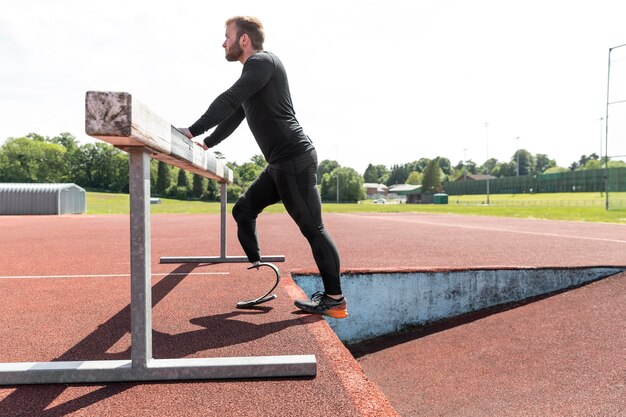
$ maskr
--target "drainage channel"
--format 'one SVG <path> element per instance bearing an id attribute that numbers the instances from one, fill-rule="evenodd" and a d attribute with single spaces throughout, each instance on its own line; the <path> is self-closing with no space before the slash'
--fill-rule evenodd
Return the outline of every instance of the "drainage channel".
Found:
<path id="1" fill-rule="evenodd" d="M 576 288 L 588 283 L 623 272 L 625 267 L 597 267 L 558 268 L 477 269 L 463 270 L 396 272 L 349 272 L 342 275 L 342 289 L 349 302 L 349 317 L 341 320 L 325 318 L 341 341 L 349 346 L 386 335 L 390 336 L 414 328 L 474 313 L 529 300 L 550 294 Z M 323 289 L 321 278 L 314 274 L 292 274 L 294 281 L 308 296 Z"/>

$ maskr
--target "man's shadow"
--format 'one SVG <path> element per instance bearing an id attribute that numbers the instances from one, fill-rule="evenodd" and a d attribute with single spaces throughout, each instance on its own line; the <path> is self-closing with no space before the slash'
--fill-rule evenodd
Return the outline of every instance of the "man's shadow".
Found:
<path id="1" fill-rule="evenodd" d="M 204 328 L 176 334 L 170 334 L 153 330 L 152 334 L 153 342 L 153 357 L 158 359 L 163 358 L 181 358 L 202 351 L 247 343 L 295 325 L 302 324 L 302 318 L 297 318 L 275 322 L 257 324 L 234 319 L 237 317 L 270 313 L 272 307 L 257 307 L 244 311 L 236 311 L 209 316 L 194 318 L 189 322 Z M 130 357 L 130 348 L 125 351 L 113 354 L 107 354 L 107 360 L 124 359 Z"/>
<path id="2" fill-rule="evenodd" d="M 272 307 L 257 307 L 252 310 L 239 311 L 192 319 L 191 322 L 205 328 L 175 335 L 153 331 L 153 357 L 158 358 L 166 358 L 183 357 L 200 351 L 249 342 L 303 322 L 301 318 L 297 318 L 273 323 L 256 324 L 232 319 L 237 316 L 252 314 L 264 314 L 271 311 Z M 0 416 L 42 416 L 46 417 L 63 416 L 81 409 L 134 387 L 137 383 L 112 383 L 92 392 L 48 409 L 50 404 L 63 393 L 67 386 L 59 384 L 41 385 L 21 385 L 0 402 Z M 117 353 L 106 352 L 130 331 L 131 310 L 129 304 L 74 346 L 53 361 L 130 359 L 130 349 Z M 152 308 L 165 297 L 199 264 L 186 264 L 180 266 L 153 286 L 152 291 Z"/>

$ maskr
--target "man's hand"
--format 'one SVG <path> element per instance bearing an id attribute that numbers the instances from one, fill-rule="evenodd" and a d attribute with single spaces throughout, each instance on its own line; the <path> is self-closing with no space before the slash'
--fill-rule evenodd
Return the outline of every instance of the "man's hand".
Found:
<path id="1" fill-rule="evenodd" d="M 178 128 L 179 131 L 184 134 L 187 138 L 192 139 L 193 137 L 193 135 L 191 133 L 188 128 Z"/>
<path id="2" fill-rule="evenodd" d="M 203 140 L 199 142 L 194 141 L 195 144 L 201 147 L 205 150 L 208 150 L 209 149 L 207 145 L 205 144 Z"/>
<path id="3" fill-rule="evenodd" d="M 189 130 L 188 128 L 177 128 L 180 132 L 184 134 L 187 138 L 191 139 L 194 137 L 193 136 Z M 205 144 L 203 140 L 199 142 L 194 141 L 195 144 L 201 147 L 205 150 L 207 150 L 209 149 L 207 145 Z"/>

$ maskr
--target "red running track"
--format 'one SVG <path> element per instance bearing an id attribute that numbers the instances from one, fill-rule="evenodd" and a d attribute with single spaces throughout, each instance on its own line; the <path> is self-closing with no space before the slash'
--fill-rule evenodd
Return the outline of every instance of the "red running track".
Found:
<path id="1" fill-rule="evenodd" d="M 295 354 L 316 354 L 319 374 L 315 379 L 247 381 L 228 381 L 72 386 L 32 386 L 0 388 L 0 415 L 203 416 L 395 415 L 392 406 L 403 415 L 479 415 L 479 411 L 499 415 L 526 415 L 539 409 L 553 415 L 581 415 L 603 403 L 617 404 L 606 412 L 623 410 L 625 363 L 626 336 L 623 330 L 624 276 L 608 279 L 583 288 L 378 351 L 359 358 L 370 379 L 321 319 L 296 313 L 291 301 L 302 294 L 287 275 L 294 269 L 315 269 L 307 244 L 287 215 L 265 214 L 259 219 L 259 231 L 264 254 L 285 254 L 287 261 L 280 266 L 286 279 L 277 292 L 280 298 L 249 313 L 234 309 L 235 301 L 257 294 L 261 272 L 245 270 L 245 264 L 186 266 L 157 264 L 160 256 L 219 255 L 219 217 L 210 215 L 156 215 L 152 216 L 154 357 L 196 357 Z M 129 358 L 129 247 L 128 216 L 82 216 L 0 216 L 0 358 L 2 362 Z M 327 214 L 324 219 L 342 255 L 342 269 L 438 269 L 479 267 L 626 266 L 626 225 L 415 214 Z M 604 363 L 589 361 L 579 368 L 572 365 L 581 357 L 580 349 L 604 356 Z M 534 334 L 549 342 L 550 360 L 534 361 L 532 352 L 545 352 L 546 346 L 535 344 Z M 230 220 L 228 254 L 242 255 Z M 509 377 L 512 363 L 529 370 L 522 382 Z M 479 392 L 457 389 L 475 382 L 474 372 L 483 383 Z M 412 369 L 401 359 L 419 358 L 425 368 Z M 523 407 L 540 392 L 543 408 Z M 568 409 L 563 407 L 563 392 L 572 392 Z M 485 362 L 489 370 L 467 368 Z M 562 376 L 574 381 L 563 390 Z M 587 322 L 587 328 L 562 324 Z M 594 389 L 592 402 L 589 384 L 608 389 Z M 489 340 L 495 344 L 491 351 L 483 345 Z M 593 322 L 599 330 L 589 334 Z M 607 366 L 615 371 L 606 376 Z M 453 402 L 451 392 L 460 399 Z"/>

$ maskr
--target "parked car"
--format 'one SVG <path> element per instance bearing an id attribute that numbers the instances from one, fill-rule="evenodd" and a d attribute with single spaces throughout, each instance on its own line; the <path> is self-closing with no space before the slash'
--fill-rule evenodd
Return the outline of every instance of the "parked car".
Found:
<path id="1" fill-rule="evenodd" d="M 383 198 L 382 198 L 375 200 L 374 203 L 377 204 L 385 204 L 386 202 L 387 201 Z"/>

